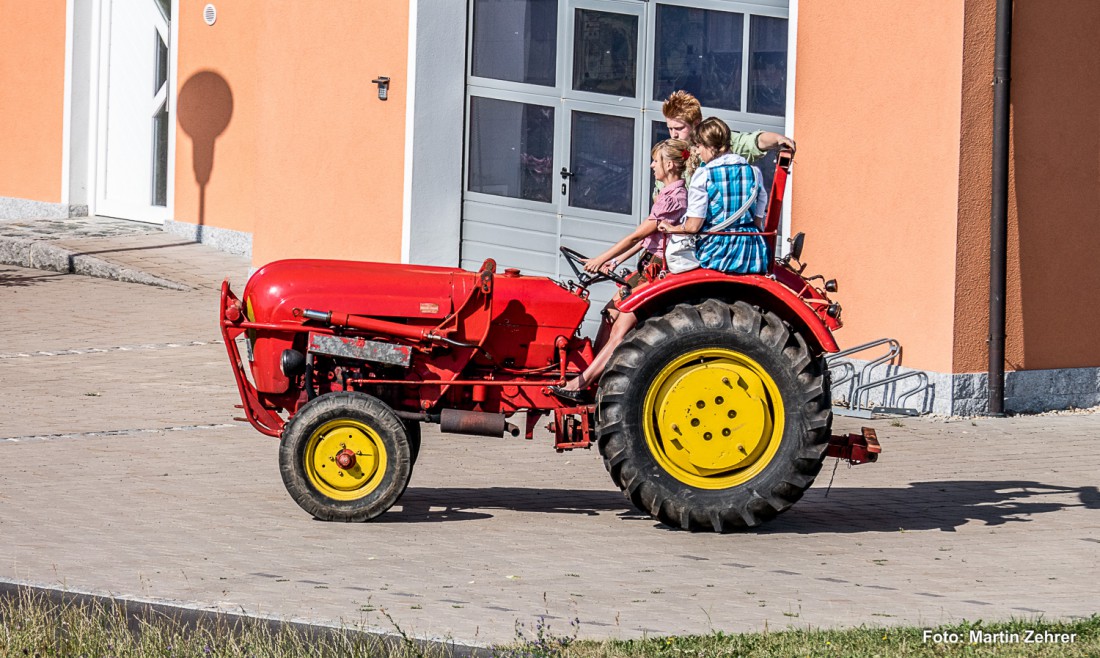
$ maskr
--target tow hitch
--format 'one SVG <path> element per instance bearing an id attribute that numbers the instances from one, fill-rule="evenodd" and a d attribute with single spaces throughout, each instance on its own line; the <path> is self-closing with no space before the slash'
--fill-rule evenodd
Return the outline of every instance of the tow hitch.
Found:
<path id="1" fill-rule="evenodd" d="M 881 448 L 876 432 L 873 428 L 863 427 L 860 434 L 852 433 L 845 435 L 832 435 L 825 456 L 847 460 L 852 465 L 877 461 Z"/>

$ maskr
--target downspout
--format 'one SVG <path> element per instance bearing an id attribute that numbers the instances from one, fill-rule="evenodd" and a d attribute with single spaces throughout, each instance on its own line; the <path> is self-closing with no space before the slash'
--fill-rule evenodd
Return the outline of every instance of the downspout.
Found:
<path id="1" fill-rule="evenodd" d="M 989 415 L 1004 416 L 1005 332 L 1006 318 L 1007 220 L 1010 123 L 1010 73 L 1012 0 L 997 0 L 995 53 L 993 87 L 994 96 L 990 261 L 989 365 L 988 369 Z"/>

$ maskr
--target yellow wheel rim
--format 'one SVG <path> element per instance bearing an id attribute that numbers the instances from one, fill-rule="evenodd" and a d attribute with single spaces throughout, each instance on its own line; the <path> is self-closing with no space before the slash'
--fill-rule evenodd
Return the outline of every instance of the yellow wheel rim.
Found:
<path id="1" fill-rule="evenodd" d="M 743 484 L 758 475 L 773 459 L 780 445 L 784 429 L 783 401 L 773 378 L 754 360 L 734 350 L 707 347 L 684 354 L 666 366 L 651 383 L 644 400 L 644 433 L 648 447 L 660 466 L 679 481 L 698 488 L 716 490 Z"/>
<path id="2" fill-rule="evenodd" d="M 323 495 L 336 500 L 356 500 L 368 495 L 378 487 L 385 475 L 387 463 L 387 452 L 383 441 L 373 429 L 364 423 L 350 419 L 337 419 L 324 424 L 315 430 L 308 440 L 304 454 L 304 465 L 308 480 Z M 347 451 L 354 455 L 354 464 L 346 468 L 339 466 L 338 457 Z"/>

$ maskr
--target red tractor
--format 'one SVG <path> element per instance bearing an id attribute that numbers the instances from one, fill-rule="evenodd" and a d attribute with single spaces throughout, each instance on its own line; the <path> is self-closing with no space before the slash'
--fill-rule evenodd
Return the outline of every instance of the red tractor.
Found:
<path id="1" fill-rule="evenodd" d="M 775 261 L 769 274 L 733 276 L 705 269 L 664 276 L 629 292 L 618 308 L 637 314 L 640 323 L 614 352 L 591 404 L 565 403 L 548 390 L 583 370 L 593 357 L 593 345 L 577 332 L 589 308 L 588 287 L 607 278 L 625 284 L 620 274 L 587 275 L 580 266 L 583 256 L 562 248 L 579 281 L 564 283 L 506 268 L 501 274 L 490 259 L 476 273 L 456 268 L 321 260 L 284 260 L 263 267 L 251 277 L 239 299 L 223 282 L 220 309 L 222 331 L 247 419 L 259 432 L 280 438 L 279 465 L 288 492 L 303 509 L 322 520 L 365 521 L 379 516 L 398 501 L 407 486 L 421 446 L 421 423 L 438 423 L 443 433 L 531 437 L 541 418 L 548 415 L 557 451 L 598 446 L 611 477 L 636 506 L 669 526 L 723 532 L 761 524 L 792 506 L 812 483 L 828 455 L 859 463 L 875 460 L 880 448 L 873 431 L 833 437 L 830 389 L 824 354 L 839 350 L 830 331 L 840 327 L 840 306 L 828 298 L 836 283 L 802 275 L 800 234 L 787 257 Z M 763 233 L 773 250 L 790 158 L 781 156 Z M 250 368 L 243 365 L 236 338 L 244 334 Z M 509 422 L 517 412 L 525 412 L 524 428 Z"/>

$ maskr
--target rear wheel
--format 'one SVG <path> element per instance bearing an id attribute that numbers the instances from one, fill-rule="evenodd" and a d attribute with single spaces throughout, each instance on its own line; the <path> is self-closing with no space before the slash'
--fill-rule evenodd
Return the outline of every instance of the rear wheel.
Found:
<path id="1" fill-rule="evenodd" d="M 388 406 L 374 397 L 354 392 L 338 392 L 320 396 L 303 406 L 288 425 L 283 435 L 279 453 L 280 469 L 285 486 L 292 497 L 302 508 L 319 519 L 333 521 L 364 521 L 377 517 L 391 507 L 405 490 L 411 474 L 412 462 L 406 427 Z"/>
<path id="2" fill-rule="evenodd" d="M 823 358 L 812 356 L 806 342 L 775 314 L 738 302 L 732 305 L 713 300 L 694 305 L 681 304 L 666 314 L 648 319 L 617 348 L 599 385 L 597 429 L 600 449 L 612 478 L 636 506 L 671 526 L 722 532 L 758 525 L 791 507 L 811 485 L 823 462 L 831 424 L 830 398 Z"/>

